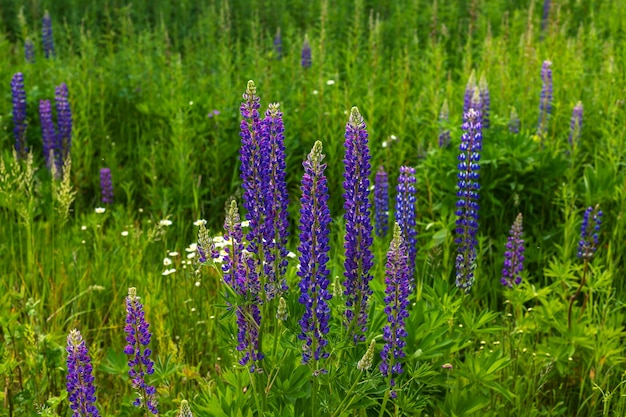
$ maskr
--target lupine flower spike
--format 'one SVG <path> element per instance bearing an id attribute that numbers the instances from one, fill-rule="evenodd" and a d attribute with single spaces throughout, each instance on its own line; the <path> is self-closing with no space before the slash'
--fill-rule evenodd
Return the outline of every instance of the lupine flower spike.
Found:
<path id="1" fill-rule="evenodd" d="M 279 103 L 271 103 L 262 122 L 262 130 L 263 142 L 267 147 L 267 156 L 269 164 L 267 171 L 267 181 L 264 185 L 266 206 L 265 229 L 264 237 L 265 241 L 265 272 L 266 280 L 265 289 L 267 298 L 272 299 L 278 294 L 286 292 L 288 288 L 285 277 L 288 262 L 287 257 L 288 252 L 287 245 L 289 234 L 288 206 L 289 200 L 287 191 L 284 134 L 283 114 L 279 109 Z"/>
<path id="2" fill-rule="evenodd" d="M 511 109 L 509 122 L 508 127 L 510 132 L 514 134 L 518 134 L 520 129 L 520 120 L 515 108 L 513 106 Z"/>
<path id="3" fill-rule="evenodd" d="M 480 97 L 481 101 L 482 124 L 484 129 L 489 128 L 490 124 L 490 95 L 485 75 L 483 74 L 480 79 L 479 84 Z"/>
<path id="4" fill-rule="evenodd" d="M 582 130 L 583 118 L 583 106 L 581 101 L 579 101 L 573 109 L 570 127 L 569 143 L 571 147 L 575 147 L 577 144 L 580 138 Z"/>
<path id="5" fill-rule="evenodd" d="M 25 40 L 24 47 L 24 51 L 26 63 L 27 62 L 31 64 L 35 63 L 35 56 L 34 45 L 32 41 L 28 38 Z"/>
<path id="6" fill-rule="evenodd" d="M 405 357 L 404 348 L 406 344 L 404 339 L 408 336 L 405 319 L 409 316 L 408 308 L 410 291 L 410 275 L 405 242 L 402 236 L 400 226 L 396 223 L 394 229 L 394 235 L 387 256 L 385 281 L 386 285 L 384 302 L 385 306 L 384 311 L 387 316 L 388 323 L 383 329 L 383 337 L 385 344 L 381 352 L 381 361 L 379 368 L 382 375 L 390 378 L 391 397 L 396 398 L 395 386 L 396 384 L 394 376 L 403 373 L 401 360 Z"/>
<path id="7" fill-rule="evenodd" d="M 373 338 L 366 352 L 361 359 L 357 362 L 357 369 L 360 371 L 364 371 L 368 370 L 372 367 L 375 350 L 376 342 Z"/>
<path id="8" fill-rule="evenodd" d="M 133 404 L 137 407 L 145 407 L 146 411 L 157 416 L 158 413 L 155 387 L 147 384 L 145 379 L 147 375 L 152 375 L 154 371 L 154 363 L 150 357 L 152 352 L 149 347 L 151 336 L 149 329 L 149 325 L 145 319 L 143 306 L 138 297 L 135 288 L 131 287 L 128 292 L 128 296 L 126 299 L 126 309 L 127 315 L 125 329 L 127 346 L 124 349 L 124 353 L 129 356 L 128 366 L 129 366 L 129 375 L 133 387 L 138 395 Z"/>
<path id="9" fill-rule="evenodd" d="M 543 142 L 548 130 L 548 124 L 549 118 L 552 112 L 553 88 L 551 62 L 547 60 L 542 63 L 541 77 L 543 82 L 540 97 L 540 106 L 538 127 L 537 134 L 543 147 Z"/>
<path id="10" fill-rule="evenodd" d="M 463 128 L 464 132 L 461 138 L 459 161 L 458 185 L 456 211 L 457 218 L 456 223 L 456 236 L 455 241 L 457 245 L 456 268 L 456 286 L 468 293 L 474 281 L 474 273 L 476 258 L 476 254 L 478 222 L 478 211 L 479 171 L 480 152 L 482 148 L 482 129 L 479 112 L 471 109 L 464 116 Z"/>
<path id="11" fill-rule="evenodd" d="M 389 214 L 389 192 L 388 175 L 381 164 L 376 174 L 374 189 L 375 219 L 375 230 L 378 237 L 386 236 L 388 230 Z"/>
<path id="12" fill-rule="evenodd" d="M 107 204 L 113 204 L 113 186 L 110 169 L 108 168 L 102 168 L 100 171 L 100 182 L 102 199 L 102 203 Z"/>
<path id="13" fill-rule="evenodd" d="M 68 96 L 68 88 L 65 83 L 61 83 L 58 87 L 55 88 L 55 97 L 57 113 L 58 129 L 57 150 L 58 154 L 56 159 L 58 171 L 62 173 L 62 167 L 64 162 L 70 153 L 71 148 L 72 130 L 72 116 Z"/>
<path id="14" fill-rule="evenodd" d="M 550 11 L 551 7 L 551 0 L 544 0 L 542 17 L 541 26 L 541 33 L 540 38 L 543 39 L 549 22 Z"/>
<path id="15" fill-rule="evenodd" d="M 206 263 L 210 257 L 214 259 L 218 258 L 220 254 L 216 247 L 212 237 L 209 235 L 209 231 L 206 227 L 205 222 L 200 222 L 199 226 L 197 246 L 196 247 L 198 254 L 198 261 L 201 263 Z"/>
<path id="16" fill-rule="evenodd" d="M 591 260 L 598 247 L 599 234 L 603 213 L 599 208 L 599 204 L 594 207 L 589 206 L 584 213 L 581 229 L 581 237 L 578 246 L 578 252 L 577 254 L 578 258 L 585 260 Z"/>
<path id="17" fill-rule="evenodd" d="M 317 141 L 303 164 L 305 170 L 301 185 L 301 208 L 299 257 L 300 267 L 297 274 L 300 278 L 300 290 L 301 294 L 298 301 L 306 307 L 300 322 L 301 332 L 297 337 L 303 341 L 302 364 L 308 364 L 312 359 L 317 363 L 320 359 L 327 358 L 329 354 L 325 348 L 329 342 L 325 337 L 329 330 L 330 309 L 328 303 L 332 296 L 328 289 L 329 282 L 327 265 L 329 257 L 330 212 L 328 206 L 329 197 L 326 178 L 324 172 L 326 166 L 323 162 L 322 143 Z M 315 375 L 325 371 L 316 365 Z"/>
<path id="18" fill-rule="evenodd" d="M 27 125 L 26 118 L 27 103 L 26 102 L 26 94 L 24 88 L 24 81 L 22 73 L 17 72 L 13 77 L 11 83 L 12 101 L 13 107 L 12 112 L 14 128 L 15 148 L 18 157 L 25 158 L 28 151 L 26 140 L 26 129 Z"/>
<path id="19" fill-rule="evenodd" d="M 282 59 L 282 40 L 280 26 L 277 30 L 276 35 L 274 39 L 273 46 L 274 44 L 274 51 L 278 60 Z"/>
<path id="20" fill-rule="evenodd" d="M 311 67 L 312 65 L 312 58 L 311 47 L 308 38 L 309 37 L 305 35 L 305 37 L 302 48 L 301 55 L 301 66 L 306 69 Z"/>
<path id="21" fill-rule="evenodd" d="M 411 273 L 411 282 L 415 266 L 415 262 L 417 250 L 416 213 L 416 187 L 415 168 L 405 166 L 401 166 L 400 171 L 397 188 L 396 205 L 396 219 L 401 229 L 402 235 L 405 240 L 405 246 L 408 251 L 408 263 Z"/>
<path id="22" fill-rule="evenodd" d="M 50 15 L 46 9 L 43 19 L 42 24 L 42 37 L 44 50 L 44 54 L 46 59 L 51 58 L 55 56 L 54 44 L 53 40 L 52 27 L 52 23 Z"/>
<path id="23" fill-rule="evenodd" d="M 179 412 L 176 417 L 193 417 L 193 415 L 187 400 L 182 400 L 180 406 Z"/>
<path id="24" fill-rule="evenodd" d="M 523 269 L 524 255 L 524 240 L 522 239 L 523 229 L 522 220 L 523 222 L 522 214 L 519 213 L 510 230 L 510 235 L 507 240 L 504 256 L 504 264 L 501 281 L 502 285 L 507 286 L 510 288 L 521 283 L 522 278 L 521 274 Z"/>
<path id="25" fill-rule="evenodd" d="M 56 131 L 52 116 L 51 104 L 49 100 L 40 100 L 39 110 L 42 130 L 43 150 L 47 168 L 52 170 L 54 165 L 55 165 L 54 158 L 56 143 Z"/>
<path id="26" fill-rule="evenodd" d="M 448 103 L 447 99 L 445 99 L 441 108 L 439 116 L 439 147 L 442 148 L 448 147 L 451 139 L 450 134 L 450 130 L 448 126 L 449 122 L 449 110 Z"/>
<path id="27" fill-rule="evenodd" d="M 67 365 L 68 373 L 66 379 L 66 385 L 70 407 L 73 410 L 72 417 L 98 417 L 99 413 L 95 405 L 96 400 L 93 373 L 93 369 L 86 345 L 79 331 L 75 329 L 69 332 L 67 340 Z"/>
<path id="28" fill-rule="evenodd" d="M 464 97 L 464 114 L 471 108 L 471 104 L 472 98 L 477 87 L 476 82 L 476 77 L 475 72 L 476 71 L 472 70 L 466 86 Z"/>
<path id="29" fill-rule="evenodd" d="M 370 182 L 369 177 L 371 172 L 370 157 L 368 145 L 368 135 L 365 122 L 357 107 L 353 107 L 346 127 L 344 147 L 346 151 L 344 162 L 345 169 L 343 186 L 344 190 L 344 202 L 346 231 L 344 245 L 346 258 L 344 264 L 346 307 L 346 322 L 350 338 L 356 342 L 365 340 L 365 332 L 367 328 L 367 320 L 368 300 L 372 292 L 370 285 L 372 278 L 370 271 L 373 265 L 373 256 L 371 248 L 373 242 L 370 209 Z"/>

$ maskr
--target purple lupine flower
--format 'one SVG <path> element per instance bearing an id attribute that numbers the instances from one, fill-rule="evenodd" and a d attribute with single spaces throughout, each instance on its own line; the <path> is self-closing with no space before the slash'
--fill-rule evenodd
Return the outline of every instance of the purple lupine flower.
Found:
<path id="1" fill-rule="evenodd" d="M 302 48 L 301 55 L 301 66 L 306 69 L 306 68 L 310 68 L 312 65 L 312 58 L 311 47 L 308 38 L 309 37 L 305 35 L 305 37 Z"/>
<path id="2" fill-rule="evenodd" d="M 113 204 L 113 187 L 111 173 L 109 168 L 102 168 L 100 171 L 100 183 L 101 189 L 102 203 L 107 204 Z"/>
<path id="3" fill-rule="evenodd" d="M 449 111 L 448 102 L 445 98 L 439 114 L 439 147 L 442 148 L 448 147 L 451 141 L 450 130 L 448 126 L 449 122 Z"/>
<path id="4" fill-rule="evenodd" d="M 42 38 L 44 50 L 45 58 L 47 59 L 55 56 L 54 44 L 53 40 L 52 27 L 52 23 L 50 15 L 46 9 L 43 19 L 42 26 Z"/>
<path id="5" fill-rule="evenodd" d="M 552 112 L 553 89 L 552 76 L 551 62 L 547 60 L 542 63 L 541 77 L 543 82 L 540 97 L 540 108 L 537 135 L 540 137 L 542 146 L 545 135 L 548 130 L 548 123 L 549 117 Z"/>
<path id="6" fill-rule="evenodd" d="M 282 59 L 282 40 L 280 26 L 277 30 L 276 35 L 273 42 L 274 50 L 275 53 L 278 60 Z"/>
<path id="7" fill-rule="evenodd" d="M 479 88 L 475 88 L 474 93 L 470 101 L 470 107 L 480 114 L 480 118 L 481 124 L 482 126 L 482 114 L 483 104 Z"/>
<path id="8" fill-rule="evenodd" d="M 68 334 L 66 351 L 68 355 L 66 361 L 68 372 L 66 378 L 66 387 L 71 408 L 73 412 L 71 417 L 98 417 L 99 413 L 95 405 L 96 401 L 93 372 L 93 368 L 87 347 L 80 332 L 75 328 Z"/>
<path id="9" fill-rule="evenodd" d="M 224 280 L 226 284 L 235 289 L 236 271 L 240 269 L 241 257 L 244 251 L 243 234 L 239 212 L 236 201 L 232 200 L 226 214 L 224 225 L 225 232 L 223 238 L 230 243 L 225 249 L 226 254 L 223 260 L 222 269 L 224 273 Z"/>
<path id="10" fill-rule="evenodd" d="M 148 345 L 150 344 L 151 334 L 149 330 L 149 324 L 146 322 L 142 303 L 136 293 L 136 288 L 132 287 L 128 291 L 128 296 L 126 299 L 126 310 L 127 314 L 125 327 L 126 339 L 127 344 L 124 349 L 124 353 L 129 356 L 128 366 L 129 366 L 129 376 L 133 387 L 137 392 L 137 397 L 133 403 L 137 407 L 145 407 L 146 411 L 156 415 L 158 414 L 156 394 L 156 387 L 146 384 L 145 376 L 154 374 L 154 362 L 149 358 L 152 352 Z"/>
<path id="11" fill-rule="evenodd" d="M 344 161 L 345 170 L 343 186 L 345 191 L 343 192 L 345 213 L 344 217 L 346 228 L 344 245 L 346 258 L 344 264 L 346 307 L 346 317 L 349 336 L 356 342 L 365 340 L 364 334 L 367 329 L 367 318 L 368 300 L 372 292 L 369 282 L 373 279 L 370 270 L 373 265 L 373 255 L 371 249 L 373 241 L 372 236 L 370 192 L 370 182 L 369 177 L 371 172 L 370 155 L 368 145 L 368 135 L 365 122 L 357 107 L 352 107 L 346 127 L 344 146 L 346 150 Z"/>
<path id="12" fill-rule="evenodd" d="M 55 98 L 57 113 L 58 138 L 57 140 L 58 152 L 57 159 L 58 167 L 58 172 L 62 172 L 63 164 L 69 155 L 71 148 L 72 124 L 72 117 L 71 110 L 68 98 L 68 89 L 66 83 L 62 83 L 55 88 Z"/>
<path id="13" fill-rule="evenodd" d="M 476 77 L 475 72 L 473 69 L 466 85 L 464 96 L 464 114 L 471 108 L 471 104 L 472 98 L 477 87 L 476 82 Z"/>
<path id="14" fill-rule="evenodd" d="M 26 63 L 27 62 L 32 64 L 35 63 L 35 56 L 34 45 L 32 41 L 28 38 L 25 40 L 24 47 L 24 51 Z"/>
<path id="15" fill-rule="evenodd" d="M 381 165 L 378 170 L 375 178 L 374 193 L 375 215 L 375 227 L 377 237 L 382 237 L 386 235 L 388 229 L 389 215 L 389 192 L 388 175 L 383 166 Z"/>
<path id="16" fill-rule="evenodd" d="M 479 85 L 480 99 L 481 103 L 482 125 L 484 129 L 489 128 L 490 124 L 490 95 L 487 82 L 484 74 L 480 77 Z"/>
<path id="17" fill-rule="evenodd" d="M 27 129 L 26 114 L 27 110 L 26 95 L 24 87 L 23 73 L 17 72 L 13 77 L 11 82 L 12 102 L 13 107 L 12 112 L 14 128 L 15 147 L 18 157 L 25 158 L 28 151 L 26 140 L 26 127 Z"/>
<path id="18" fill-rule="evenodd" d="M 262 126 L 263 136 L 269 147 L 268 153 L 269 165 L 267 183 L 263 185 L 266 191 L 265 197 L 267 212 L 265 227 L 265 274 L 267 278 L 266 289 L 267 298 L 271 299 L 277 294 L 288 290 L 285 277 L 286 269 L 288 264 L 287 257 L 288 251 L 286 246 L 289 234 L 288 206 L 289 202 L 286 179 L 286 173 L 283 114 L 279 109 L 279 103 L 269 104 Z"/>
<path id="19" fill-rule="evenodd" d="M 504 256 L 504 264 L 501 281 L 502 285 L 507 286 L 511 288 L 515 285 L 520 285 L 522 278 L 521 273 L 523 269 L 524 255 L 525 248 L 524 245 L 524 240 L 522 239 L 523 229 L 522 220 L 523 222 L 522 214 L 519 213 L 510 230 L 510 235 L 507 240 Z"/>
<path id="20" fill-rule="evenodd" d="M 598 247 L 599 234 L 603 213 L 599 208 L 599 204 L 594 207 L 589 206 L 584 213 L 581 229 L 581 237 L 578 246 L 578 252 L 577 257 L 586 261 L 591 260 Z"/>
<path id="21" fill-rule="evenodd" d="M 412 277 L 415 266 L 417 247 L 416 214 L 416 187 L 415 168 L 405 166 L 400 167 L 400 174 L 398 180 L 396 200 L 396 220 L 400 227 L 408 252 L 408 263 Z"/>
<path id="22" fill-rule="evenodd" d="M 581 135 L 583 119 L 583 106 L 581 101 L 579 101 L 573 109 L 571 121 L 570 128 L 569 142 L 570 146 L 575 146 L 578 142 Z"/>
<path id="23" fill-rule="evenodd" d="M 198 238 L 196 247 L 198 254 L 198 261 L 201 263 L 207 263 L 209 256 L 213 259 L 218 258 L 220 254 L 216 247 L 212 237 L 209 236 L 209 232 L 206 226 L 206 221 L 201 221 L 199 224 Z"/>
<path id="24" fill-rule="evenodd" d="M 513 106 L 511 109 L 509 122 L 508 127 L 510 132 L 514 134 L 518 134 L 520 129 L 520 120 L 515 108 Z"/>
<path id="25" fill-rule="evenodd" d="M 257 365 L 254 363 L 264 359 L 264 354 L 260 352 L 259 339 L 259 330 L 261 322 L 261 315 L 259 307 L 261 286 L 256 268 L 256 263 L 250 252 L 242 252 L 235 276 L 235 290 L 239 297 L 237 301 L 236 311 L 238 331 L 237 341 L 238 340 L 237 350 L 244 353 L 243 357 L 240 359 L 239 364 L 244 366 L 251 362 L 250 372 L 254 372 Z"/>
<path id="26" fill-rule="evenodd" d="M 541 36 L 540 34 L 541 39 L 543 39 L 545 34 L 545 30 L 546 30 L 548 24 L 551 6 L 551 0 L 544 0 L 542 17 L 541 26 Z"/>
<path id="27" fill-rule="evenodd" d="M 392 399 L 396 397 L 394 376 L 403 373 L 401 359 L 405 357 L 404 348 L 406 344 L 404 340 L 408 335 L 405 320 L 409 315 L 408 308 L 410 292 L 410 279 L 411 273 L 406 253 L 407 249 L 398 222 L 394 228 L 394 235 L 387 256 L 385 281 L 386 285 L 384 302 L 385 306 L 384 311 L 387 316 L 388 323 L 383 329 L 383 338 L 385 344 L 380 354 L 382 359 L 379 368 L 382 375 L 390 378 L 390 385 Z"/>
<path id="28" fill-rule="evenodd" d="M 51 105 L 49 100 L 40 100 L 39 110 L 41 122 L 42 130 L 43 151 L 47 168 L 51 170 L 54 164 L 55 152 L 57 135 L 52 115 Z"/>
<path id="29" fill-rule="evenodd" d="M 461 139 L 458 169 L 458 185 L 456 211 L 456 236 L 455 240 L 458 252 L 456 258 L 456 283 L 457 287 L 469 292 L 474 281 L 474 274 L 476 255 L 478 220 L 478 193 L 480 186 L 478 182 L 479 176 L 479 171 L 480 152 L 482 148 L 482 129 L 479 112 L 471 108 L 464 116 L 464 122 L 462 126 L 464 132 Z"/>
<path id="30" fill-rule="evenodd" d="M 330 309 L 328 303 L 332 296 L 328 289 L 329 282 L 328 275 L 330 271 L 327 267 L 329 255 L 330 212 L 328 206 L 329 197 L 326 178 L 324 172 L 326 166 L 323 162 L 322 143 L 317 140 L 303 165 L 305 170 L 301 185 L 301 208 L 299 257 L 300 267 L 297 273 L 301 280 L 299 284 L 301 294 L 298 301 L 305 306 L 305 311 L 300 321 L 301 331 L 297 338 L 304 341 L 302 357 L 302 363 L 307 364 L 313 358 L 316 362 L 329 356 L 325 348 L 328 343 L 324 336 L 329 332 Z M 315 375 L 324 371 L 317 368 Z"/>

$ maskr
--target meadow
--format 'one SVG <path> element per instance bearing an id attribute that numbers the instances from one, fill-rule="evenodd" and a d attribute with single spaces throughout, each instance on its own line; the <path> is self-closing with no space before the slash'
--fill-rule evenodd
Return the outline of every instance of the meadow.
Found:
<path id="1" fill-rule="evenodd" d="M 161 1 L 3 0 L 0 16 L 0 266 L 0 416 L 380 416 L 626 416 L 626 7 L 618 0 L 439 0 L 349 1 L 257 0 Z"/>

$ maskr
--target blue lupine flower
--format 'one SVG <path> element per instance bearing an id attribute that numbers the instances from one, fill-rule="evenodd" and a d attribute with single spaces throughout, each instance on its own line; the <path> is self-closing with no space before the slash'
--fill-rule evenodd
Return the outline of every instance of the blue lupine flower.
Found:
<path id="1" fill-rule="evenodd" d="M 455 241 L 458 251 L 456 259 L 456 285 L 467 292 L 471 289 L 474 279 L 474 274 L 476 255 L 478 220 L 478 211 L 479 171 L 480 152 L 482 148 L 482 129 L 479 112 L 471 109 L 464 116 L 464 122 L 462 126 L 464 132 L 461 138 L 459 161 L 458 185 L 456 211 L 457 218 L 456 223 L 456 236 Z"/>
<path id="2" fill-rule="evenodd" d="M 511 288 L 515 285 L 520 285 L 522 278 L 521 274 L 523 269 L 524 255 L 525 248 L 524 245 L 524 240 L 522 239 L 523 229 L 522 223 L 523 219 L 521 213 L 519 213 L 510 230 L 510 235 L 507 240 L 504 256 L 504 264 L 501 281 L 502 284 Z"/>
<path id="3" fill-rule="evenodd" d="M 446 147 L 450 144 L 451 138 L 450 130 L 448 126 L 449 122 L 449 110 L 448 103 L 447 99 L 444 101 L 439 114 L 439 147 L 442 148 Z"/>
<path id="4" fill-rule="evenodd" d="M 108 168 L 102 168 L 100 171 L 100 178 L 101 194 L 102 198 L 101 199 L 102 203 L 107 204 L 113 204 L 113 187 L 110 169 Z"/>
<path id="5" fill-rule="evenodd" d="M 281 32 L 280 28 L 278 28 L 274 40 L 273 44 L 274 46 L 274 51 L 278 60 L 282 59 L 282 41 Z"/>
<path id="6" fill-rule="evenodd" d="M 489 128 L 490 124 L 490 95 L 487 82 L 484 74 L 480 77 L 479 85 L 480 99 L 481 103 L 482 125 L 484 129 Z M 479 110 L 478 108 L 474 110 Z"/>
<path id="7" fill-rule="evenodd" d="M 583 106 L 581 101 L 579 101 L 573 109 L 570 127 L 569 143 L 571 147 L 577 144 L 582 132 L 583 116 Z"/>
<path id="8" fill-rule="evenodd" d="M 75 329 L 68 334 L 66 351 L 68 355 L 66 363 L 68 371 L 66 379 L 66 387 L 71 408 L 73 412 L 71 417 L 98 417 L 99 413 L 95 405 L 96 401 L 93 372 L 93 368 L 87 347 L 79 331 Z"/>
<path id="9" fill-rule="evenodd" d="M 235 276 L 235 290 L 239 296 L 236 308 L 237 323 L 238 329 L 238 341 L 237 350 L 244 353 L 243 357 L 239 360 L 240 365 L 244 366 L 251 362 L 250 372 L 255 372 L 257 365 L 254 363 L 263 359 L 264 355 L 259 349 L 259 330 L 261 322 L 261 315 L 259 307 L 260 303 L 260 296 L 261 287 L 255 261 L 250 252 L 242 252 Z"/>
<path id="10" fill-rule="evenodd" d="M 405 319 L 409 316 L 408 307 L 411 290 L 410 279 L 411 274 L 408 263 L 406 246 L 398 222 L 394 228 L 394 235 L 387 256 L 385 281 L 386 285 L 384 302 L 385 306 L 384 311 L 387 316 L 388 323 L 383 329 L 383 339 L 385 343 L 380 355 L 382 360 L 379 366 L 381 374 L 386 377 L 390 377 L 392 399 L 396 397 L 394 375 L 398 375 L 403 372 L 401 360 L 405 357 L 404 348 L 406 344 L 404 339 L 408 336 Z"/>
<path id="11" fill-rule="evenodd" d="M 62 171 L 63 165 L 70 153 L 72 136 L 72 117 L 71 110 L 68 98 L 68 89 L 66 83 L 62 83 L 57 87 L 55 89 L 55 98 L 57 113 L 57 122 L 58 130 L 57 149 L 58 153 L 56 157 L 57 168 L 57 172 L 61 173 Z"/>
<path id="12" fill-rule="evenodd" d="M 42 130 L 43 151 L 47 168 L 51 170 L 55 162 L 54 161 L 57 143 L 57 137 L 52 115 L 51 105 L 49 100 L 40 100 L 39 110 L 41 122 Z"/>
<path id="13" fill-rule="evenodd" d="M 24 87 L 24 81 L 22 73 L 18 72 L 13 77 L 11 82 L 12 102 L 13 107 L 12 112 L 14 128 L 15 147 L 18 157 L 25 158 L 28 151 L 26 140 L 26 130 L 27 126 L 26 117 L 27 106 L 26 99 L 26 95 Z"/>
<path id="14" fill-rule="evenodd" d="M 302 48 L 301 55 L 301 66 L 306 69 L 306 68 L 310 68 L 312 65 L 312 58 L 311 47 L 308 38 L 309 37 L 305 35 L 305 37 Z"/>
<path id="15" fill-rule="evenodd" d="M 344 162 L 345 169 L 343 186 L 344 190 L 344 216 L 346 228 L 344 245 L 345 251 L 344 273 L 345 279 L 344 283 L 347 309 L 345 313 L 350 336 L 356 342 L 365 340 L 364 334 L 367 329 L 367 319 L 368 299 L 372 292 L 369 282 L 373 279 L 370 270 L 373 265 L 373 255 L 371 249 L 373 241 L 370 214 L 370 184 L 369 177 L 371 172 L 370 157 L 368 145 L 368 135 L 365 122 L 357 107 L 353 107 L 346 128 L 344 146 L 346 150 Z"/>
<path id="16" fill-rule="evenodd" d="M 551 0 L 544 0 L 542 17 L 541 26 L 541 39 L 543 39 L 548 25 L 551 6 Z"/>
<path id="17" fill-rule="evenodd" d="M 145 407 L 146 411 L 156 415 L 158 413 L 155 387 L 147 384 L 145 379 L 146 375 L 152 375 L 154 372 L 154 362 L 149 358 L 152 352 L 148 345 L 150 344 L 151 336 L 149 329 L 149 325 L 146 321 L 142 304 L 136 294 L 136 288 L 130 287 L 128 293 L 126 300 L 126 310 L 127 314 L 125 327 L 126 339 L 127 344 L 124 349 L 124 353 L 129 356 L 128 366 L 129 366 L 129 375 L 133 387 L 137 392 L 137 397 L 133 403 L 137 407 Z"/>
<path id="18" fill-rule="evenodd" d="M 511 108 L 510 117 L 508 127 L 510 132 L 514 134 L 518 134 L 520 129 L 520 120 L 515 108 Z"/>
<path id="19" fill-rule="evenodd" d="M 389 191 L 388 176 L 383 166 L 381 164 L 375 178 L 374 193 L 375 215 L 375 227 L 377 237 L 382 237 L 386 235 L 388 229 L 389 215 Z"/>
<path id="20" fill-rule="evenodd" d="M 578 246 L 578 252 L 577 254 L 578 258 L 585 260 L 591 260 L 598 247 L 599 234 L 603 213 L 599 208 L 599 204 L 594 207 L 589 206 L 584 213 L 581 229 L 581 237 Z"/>
<path id="21" fill-rule="evenodd" d="M 548 120 L 552 112 L 553 88 L 551 62 L 547 60 L 542 63 L 541 77 L 543 82 L 540 97 L 540 108 L 537 135 L 540 137 L 542 146 L 548 130 Z"/>
<path id="22" fill-rule="evenodd" d="M 464 114 L 471 108 L 471 101 L 475 91 L 477 89 L 475 72 L 473 69 L 466 85 L 464 96 Z"/>
<path id="23" fill-rule="evenodd" d="M 330 355 L 325 348 L 329 342 L 324 338 L 329 331 L 330 310 L 328 302 L 333 296 L 328 290 L 329 281 L 327 264 L 329 260 L 329 228 L 331 220 L 328 204 L 329 197 L 326 178 L 324 172 L 326 166 L 323 162 L 322 143 L 317 141 L 303 164 L 305 170 L 301 184 L 300 235 L 299 256 L 300 268 L 297 273 L 301 280 L 299 285 L 301 293 L 298 301 L 306 308 L 300 321 L 301 331 L 297 338 L 304 341 L 302 357 L 302 363 L 307 364 L 313 358 L 316 362 Z M 324 371 L 317 368 L 316 374 Z"/>
<path id="24" fill-rule="evenodd" d="M 286 173 L 283 114 L 279 109 L 279 103 L 269 104 L 265 117 L 262 123 L 262 134 L 268 147 L 269 168 L 266 173 L 268 182 L 264 185 L 266 206 L 265 229 L 265 274 L 267 278 L 265 289 L 268 299 L 272 299 L 276 294 L 288 291 L 285 276 L 288 263 L 287 258 L 288 251 L 286 246 L 289 234 L 288 208 L 289 202 L 286 179 Z"/>
<path id="25" fill-rule="evenodd" d="M 416 181 L 415 174 L 415 168 L 405 166 L 400 167 L 400 174 L 398 180 L 396 202 L 396 220 L 400 227 L 408 252 L 408 262 L 411 273 L 411 280 L 414 271 L 417 251 L 416 211 L 416 190 L 415 185 Z"/>
<path id="26" fill-rule="evenodd" d="M 45 58 L 51 58 L 55 56 L 54 44 L 53 40 L 52 27 L 52 23 L 50 15 L 46 9 L 43 19 L 42 24 L 42 38 Z"/>
<path id="27" fill-rule="evenodd" d="M 34 45 L 32 41 L 28 38 L 25 40 L 24 47 L 24 51 L 26 63 L 27 62 L 32 64 L 35 63 L 35 56 Z"/>

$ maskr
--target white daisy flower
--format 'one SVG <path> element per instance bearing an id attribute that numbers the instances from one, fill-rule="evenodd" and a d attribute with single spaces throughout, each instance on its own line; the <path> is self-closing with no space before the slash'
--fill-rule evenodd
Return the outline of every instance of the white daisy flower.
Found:
<path id="1" fill-rule="evenodd" d="M 326 84 L 330 86 L 335 84 L 335 81 L 331 79 L 330 79 L 328 80 L 327 80 Z"/>
<path id="2" fill-rule="evenodd" d="M 102 207 L 99 207 L 95 208 L 95 213 L 100 214 L 104 213 L 106 210 L 106 208 Z"/>
<path id="3" fill-rule="evenodd" d="M 129 232 L 127 231 L 122 231 L 121 234 L 121 236 L 125 237 L 129 235 Z"/>
<path id="4" fill-rule="evenodd" d="M 170 220 L 168 219 L 164 219 L 159 221 L 159 226 L 163 226 L 167 227 L 172 225 L 174 223 Z"/>
<path id="5" fill-rule="evenodd" d="M 208 222 L 204 219 L 199 219 L 197 220 L 193 223 L 193 225 L 198 227 L 203 224 L 206 225 L 207 223 Z"/>
<path id="6" fill-rule="evenodd" d="M 172 274 L 176 272 L 176 269 L 172 268 L 173 269 L 167 269 L 164 271 L 163 271 L 162 275 L 165 276 Z"/>
<path id="7" fill-rule="evenodd" d="M 197 243 L 192 243 L 184 250 L 187 252 L 196 252 L 197 250 Z"/>
<path id="8" fill-rule="evenodd" d="M 166 257 L 163 260 L 163 264 L 164 266 L 168 266 L 172 264 L 172 260 L 170 258 Z"/>
<path id="9" fill-rule="evenodd" d="M 175 251 L 171 251 L 173 252 L 169 252 L 168 255 L 168 256 L 175 257 L 179 255 L 179 253 Z"/>

